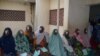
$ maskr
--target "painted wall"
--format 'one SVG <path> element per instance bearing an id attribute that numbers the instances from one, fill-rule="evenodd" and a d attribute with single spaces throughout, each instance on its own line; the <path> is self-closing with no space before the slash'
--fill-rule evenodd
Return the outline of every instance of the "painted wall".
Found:
<path id="1" fill-rule="evenodd" d="M 60 8 L 64 8 L 64 17 L 63 26 L 60 26 L 59 29 L 60 34 L 62 35 L 65 29 L 67 29 L 67 23 L 68 25 L 67 21 L 68 17 L 67 19 L 68 15 L 68 3 L 69 5 L 68 1 L 70 0 L 60 0 Z M 58 0 L 50 0 L 50 10 L 57 9 L 58 7 Z M 50 28 L 50 33 L 52 33 L 53 29 L 57 28 L 57 26 L 55 25 L 48 25 L 50 26 L 49 30 Z"/>
<path id="2" fill-rule="evenodd" d="M 69 0 L 69 19 L 68 17 L 69 21 L 68 19 L 69 25 L 68 23 L 69 27 L 69 29 L 72 33 L 75 29 L 75 28 L 79 28 L 82 32 L 86 26 L 87 28 L 89 17 L 89 5 L 87 5 L 87 1 L 85 0 Z"/>
<path id="3" fill-rule="evenodd" d="M 38 27 L 42 25 L 43 26 L 45 27 L 45 31 L 49 32 L 49 10 L 50 6 L 49 8 L 50 3 L 49 5 L 49 0 L 36 0 L 36 7 L 35 11 L 36 9 L 35 14 L 35 23 L 34 26 L 36 31 Z"/>
<path id="4" fill-rule="evenodd" d="M 14 10 L 20 10 L 25 11 L 25 21 L 0 21 L 0 36 L 1 36 L 3 32 L 5 27 L 11 27 L 12 30 L 14 34 L 14 36 L 19 29 L 24 29 L 25 31 L 26 25 L 31 25 L 30 19 L 31 20 L 30 8 L 30 4 L 26 3 L 21 3 L 15 2 L 1 1 L 0 2 L 0 9 Z"/>

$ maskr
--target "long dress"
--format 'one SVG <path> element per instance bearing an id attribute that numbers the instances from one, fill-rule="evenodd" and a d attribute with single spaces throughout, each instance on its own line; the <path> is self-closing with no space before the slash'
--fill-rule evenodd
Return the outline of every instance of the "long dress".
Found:
<path id="1" fill-rule="evenodd" d="M 73 36 L 72 39 L 73 43 L 72 46 L 75 52 L 78 56 L 83 56 L 83 54 L 82 50 L 83 46 L 76 38 L 76 37 Z"/>
<path id="2" fill-rule="evenodd" d="M 36 45 L 40 45 L 42 47 L 46 47 L 46 42 L 47 44 L 45 33 L 44 35 L 44 31 L 43 33 L 38 32 L 34 33 L 36 34 Z"/>
<path id="3" fill-rule="evenodd" d="M 5 56 L 10 56 L 8 55 L 16 56 L 15 45 L 14 37 L 12 36 L 8 36 L 6 37 L 2 37 L 1 40 L 2 40 L 1 43 L 1 47 L 3 51 L 4 55 Z"/>
<path id="4" fill-rule="evenodd" d="M 66 50 L 67 55 L 70 56 L 74 56 L 74 54 L 75 56 L 74 51 L 72 47 L 72 41 L 70 36 L 68 35 L 64 36 L 63 35 L 62 39 L 64 43 L 64 46 Z"/>
<path id="5" fill-rule="evenodd" d="M 33 53 L 34 49 L 34 36 L 32 35 L 35 35 L 31 32 L 27 32 L 26 30 L 25 35 L 27 38 L 29 42 L 30 52 Z"/>
<path id="6" fill-rule="evenodd" d="M 18 32 L 15 39 L 16 47 L 17 52 L 20 54 L 20 55 L 25 53 L 29 53 L 30 49 L 29 48 L 29 43 L 27 37 L 23 35 L 20 36 L 20 33 Z"/>
<path id="7" fill-rule="evenodd" d="M 49 50 L 52 55 L 57 56 L 66 56 L 66 54 L 64 50 L 63 43 L 63 42 L 60 35 L 58 34 L 56 35 L 54 34 L 53 33 L 49 39 L 49 44 L 48 42 L 49 48 Z"/>

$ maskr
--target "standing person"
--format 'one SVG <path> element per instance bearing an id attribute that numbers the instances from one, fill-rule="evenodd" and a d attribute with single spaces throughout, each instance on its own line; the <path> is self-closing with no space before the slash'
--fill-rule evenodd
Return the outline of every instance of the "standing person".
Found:
<path id="1" fill-rule="evenodd" d="M 66 56 L 66 54 L 63 46 L 63 42 L 59 33 L 57 29 L 54 29 L 52 34 L 49 40 L 49 43 L 48 44 L 50 53 L 55 56 Z"/>
<path id="2" fill-rule="evenodd" d="M 63 38 L 62 39 L 64 43 L 64 46 L 67 52 L 67 55 L 70 56 L 74 56 L 74 52 L 72 46 L 72 39 L 69 35 L 69 31 L 65 30 L 63 34 Z"/>
<path id="3" fill-rule="evenodd" d="M 30 52 L 33 53 L 34 49 L 34 32 L 32 32 L 32 27 L 29 25 L 27 25 L 25 33 L 25 35 L 27 38 L 29 42 Z"/>
<path id="4" fill-rule="evenodd" d="M 15 45 L 15 43 L 14 38 L 12 34 L 12 30 L 9 28 L 5 28 L 4 32 L 1 38 L 1 49 L 3 50 L 4 56 L 16 56 Z"/>
<path id="5" fill-rule="evenodd" d="M 27 56 L 30 50 L 29 47 L 29 43 L 27 38 L 24 34 L 23 30 L 19 30 L 17 34 L 15 39 L 16 47 L 17 52 L 19 56 Z"/>

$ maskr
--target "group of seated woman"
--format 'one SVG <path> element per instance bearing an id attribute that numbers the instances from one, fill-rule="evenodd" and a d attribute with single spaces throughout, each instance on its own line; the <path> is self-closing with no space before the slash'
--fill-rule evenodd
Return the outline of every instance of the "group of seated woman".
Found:
<path id="1" fill-rule="evenodd" d="M 7 27 L 9 28 L 5 28 L 4 32 L 1 38 L 0 39 L 0 52 L 2 55 L 0 56 L 28 56 L 26 55 L 30 56 L 28 55 L 33 56 L 73 56 L 77 55 L 80 56 L 84 56 L 83 53 L 84 55 L 84 51 L 81 50 L 84 49 L 85 46 L 84 45 L 82 37 L 80 35 L 79 29 L 76 29 L 75 32 L 71 38 L 69 35 L 69 31 L 65 31 L 63 35 L 63 37 L 61 37 L 58 30 L 56 29 L 54 29 L 51 36 L 49 38 L 49 35 L 46 31 L 45 33 L 45 28 L 42 26 L 40 26 L 38 30 L 35 32 L 33 32 L 32 28 L 29 24 L 26 28 L 26 29 L 25 33 L 23 30 L 19 30 L 16 35 L 16 37 L 13 37 L 13 34 L 11 28 Z"/>
<path id="2" fill-rule="evenodd" d="M 36 33 L 35 35 L 35 32 L 33 32 L 32 28 L 29 24 L 26 28 L 26 29 L 25 33 L 23 30 L 19 30 L 14 38 L 11 28 L 7 27 L 8 28 L 5 28 L 4 32 L 0 39 L 0 56 L 22 56 L 23 55 L 24 56 L 30 54 L 28 55 L 33 55 L 34 52 L 38 45 L 42 46 L 40 47 L 45 47 L 47 42 L 46 41 L 45 37 L 43 31 L 44 33 L 44 27 L 42 26 L 40 26 L 40 28 Z"/>

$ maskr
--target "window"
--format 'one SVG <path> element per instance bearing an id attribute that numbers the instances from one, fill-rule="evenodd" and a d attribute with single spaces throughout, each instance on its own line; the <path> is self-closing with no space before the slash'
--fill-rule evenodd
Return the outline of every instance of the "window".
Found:
<path id="1" fill-rule="evenodd" d="M 13 10 L 6 10 L 0 9 L 0 21 L 25 21 L 25 11 L 21 11 Z"/>
<path id="2" fill-rule="evenodd" d="M 55 10 L 50 10 L 50 14 L 49 23 L 51 25 L 57 25 L 57 9 L 53 9 Z M 64 9 L 62 9 L 64 8 L 60 9 L 59 18 L 59 25 L 62 26 L 63 26 L 63 22 L 64 14 Z"/>

